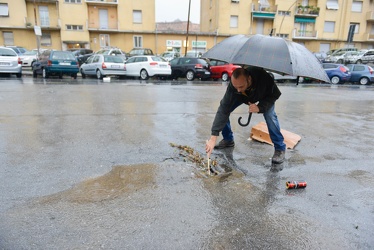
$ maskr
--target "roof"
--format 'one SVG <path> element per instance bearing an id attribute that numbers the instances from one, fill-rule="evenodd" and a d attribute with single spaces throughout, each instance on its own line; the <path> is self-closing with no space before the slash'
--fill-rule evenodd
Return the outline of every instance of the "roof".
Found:
<path id="1" fill-rule="evenodd" d="M 187 21 L 184 21 L 176 20 L 173 22 L 157 22 L 156 25 L 157 32 L 165 33 L 172 32 L 183 33 L 187 32 Z M 200 32 L 200 24 L 196 24 L 191 22 L 189 22 L 189 32 Z"/>

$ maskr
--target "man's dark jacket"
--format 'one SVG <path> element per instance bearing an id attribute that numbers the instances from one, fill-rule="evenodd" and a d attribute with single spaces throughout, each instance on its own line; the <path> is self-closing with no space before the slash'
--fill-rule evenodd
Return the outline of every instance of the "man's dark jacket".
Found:
<path id="1" fill-rule="evenodd" d="M 274 80 L 264 69 L 255 67 L 249 67 L 245 69 L 247 69 L 252 78 L 252 85 L 245 91 L 246 95 L 239 92 L 234 88 L 231 81 L 228 86 L 225 94 L 221 101 L 212 126 L 212 130 L 211 134 L 217 136 L 222 130 L 227 122 L 228 122 L 232 107 L 235 103 L 240 102 L 244 104 L 253 103 L 258 103 L 259 113 L 263 113 L 273 106 L 276 100 L 280 97 L 281 93 L 280 91 L 274 82 Z"/>

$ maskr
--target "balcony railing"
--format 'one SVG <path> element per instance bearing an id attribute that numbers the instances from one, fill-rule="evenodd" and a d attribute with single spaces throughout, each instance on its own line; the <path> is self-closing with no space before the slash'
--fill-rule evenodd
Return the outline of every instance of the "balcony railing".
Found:
<path id="1" fill-rule="evenodd" d="M 318 31 L 312 30 L 294 30 L 293 33 L 293 38 L 304 39 L 317 39 L 318 37 Z"/>
<path id="2" fill-rule="evenodd" d="M 309 6 L 297 6 L 295 10 L 295 16 L 319 16 L 319 11 L 320 11 L 319 7 Z"/>
<path id="3" fill-rule="evenodd" d="M 266 6 L 259 4 L 252 4 L 252 12 L 265 12 L 276 13 L 277 11 L 277 6 Z"/>
<path id="4" fill-rule="evenodd" d="M 86 3 L 101 4 L 112 4 L 117 5 L 119 1 L 120 0 L 85 0 Z"/>
<path id="5" fill-rule="evenodd" d="M 365 34 L 366 36 L 368 41 L 374 41 L 374 33 L 367 33 Z"/>
<path id="6" fill-rule="evenodd" d="M 369 21 L 370 21 L 374 22 L 374 11 L 371 11 L 367 12 L 366 16 L 366 20 Z"/>
<path id="7" fill-rule="evenodd" d="M 34 0 L 36 1 L 32 0 L 26 0 L 26 2 L 28 2 L 35 3 L 33 2 L 38 3 L 55 3 L 59 1 L 57 0 Z"/>

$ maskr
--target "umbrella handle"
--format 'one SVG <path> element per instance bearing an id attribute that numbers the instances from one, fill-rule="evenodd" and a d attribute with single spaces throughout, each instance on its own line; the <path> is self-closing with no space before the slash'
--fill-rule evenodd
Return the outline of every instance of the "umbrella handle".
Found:
<path id="1" fill-rule="evenodd" d="M 241 126 L 245 127 L 243 126 L 248 126 L 250 122 L 252 114 L 253 113 L 249 113 L 248 120 L 246 124 L 241 123 L 241 121 L 242 117 L 240 117 L 238 118 L 238 122 Z"/>

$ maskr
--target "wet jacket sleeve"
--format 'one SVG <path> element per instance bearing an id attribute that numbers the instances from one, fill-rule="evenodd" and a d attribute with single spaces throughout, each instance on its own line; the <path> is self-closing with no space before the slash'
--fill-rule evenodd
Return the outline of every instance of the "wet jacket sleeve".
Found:
<path id="1" fill-rule="evenodd" d="M 234 88 L 233 88 L 230 83 L 227 88 L 224 96 L 220 102 L 211 130 L 211 135 L 218 136 L 219 134 L 223 129 L 227 122 L 228 122 L 232 105 L 235 103 L 234 94 Z"/>

